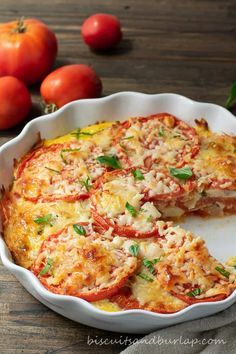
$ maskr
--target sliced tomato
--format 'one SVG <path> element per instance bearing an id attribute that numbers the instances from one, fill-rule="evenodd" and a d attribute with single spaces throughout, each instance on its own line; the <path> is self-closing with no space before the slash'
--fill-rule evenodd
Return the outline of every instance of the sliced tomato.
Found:
<path id="1" fill-rule="evenodd" d="M 89 190 L 94 180 L 106 171 L 106 167 L 101 166 L 96 157 L 101 153 L 101 149 L 93 143 L 88 141 L 79 142 L 75 141 L 68 143 L 51 145 L 48 147 L 41 147 L 29 154 L 22 160 L 17 169 L 16 177 L 16 181 L 13 189 L 15 193 L 22 196 L 27 200 L 34 202 L 40 201 L 47 202 L 59 200 L 72 201 L 89 198 Z"/>
<path id="2" fill-rule="evenodd" d="M 159 313 L 168 314 L 173 313 L 178 311 L 180 310 L 174 311 L 169 310 L 165 303 L 163 298 L 163 302 L 158 303 L 155 305 L 146 304 L 142 305 L 133 295 L 131 289 L 126 286 L 121 289 L 120 289 L 118 293 L 110 298 L 110 301 L 115 303 L 119 305 L 118 306 L 124 310 L 136 309 L 140 309 L 154 312 Z"/>
<path id="3" fill-rule="evenodd" d="M 139 166 L 138 165 L 150 168 L 154 163 L 163 164 L 166 166 L 173 166 L 180 167 L 190 162 L 193 157 L 199 152 L 199 139 L 195 129 L 191 127 L 186 123 L 180 120 L 174 116 L 168 113 L 162 113 L 144 117 L 132 118 L 122 124 L 117 134 L 114 144 L 119 154 L 129 160 L 129 164 L 125 167 Z"/>
<path id="4" fill-rule="evenodd" d="M 183 301 L 190 305 L 193 304 L 197 303 L 210 302 L 220 301 L 224 299 L 228 296 L 226 293 L 218 294 L 214 296 L 202 298 L 191 297 L 184 294 L 180 294 L 173 292 L 172 293 L 173 295 Z"/>
<path id="5" fill-rule="evenodd" d="M 124 285 L 127 280 L 134 272 L 137 266 L 137 259 L 126 250 L 123 245 L 118 246 L 113 242 L 92 231 L 88 226 L 83 226 L 81 223 L 76 226 L 70 226 L 61 230 L 44 241 L 32 270 L 46 288 L 54 293 L 75 296 L 82 298 L 88 301 L 96 301 L 104 299 L 115 294 Z"/>
<path id="6" fill-rule="evenodd" d="M 91 198 L 92 206 L 91 211 L 96 222 L 106 230 L 112 227 L 114 233 L 128 237 L 144 238 L 154 236 L 159 238 L 158 225 L 158 221 L 161 216 L 159 209 L 159 205 L 162 211 L 170 205 L 180 202 L 182 197 L 186 195 L 186 190 L 192 188 L 192 186 L 183 186 L 168 175 L 165 169 L 148 170 L 143 168 L 137 169 L 133 169 L 122 170 L 106 173 L 95 183 Z M 138 207 L 135 208 L 132 204 L 137 202 L 138 197 Z"/>

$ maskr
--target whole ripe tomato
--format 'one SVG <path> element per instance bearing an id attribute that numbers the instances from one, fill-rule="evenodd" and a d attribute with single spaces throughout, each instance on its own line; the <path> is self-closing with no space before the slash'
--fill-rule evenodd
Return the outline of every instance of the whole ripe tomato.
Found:
<path id="1" fill-rule="evenodd" d="M 0 76 L 12 75 L 18 78 L 28 84 L 32 84 L 42 80 L 50 70 L 56 57 L 57 51 L 57 41 L 53 32 L 43 23 L 35 19 L 28 19 L 26 20 L 14 21 L 2 24 L 0 24 Z"/>
<path id="2" fill-rule="evenodd" d="M 86 65 L 80 64 L 74 64 L 61 67 L 54 71 L 49 74 L 44 80 L 41 85 L 40 89 L 41 95 L 46 103 L 50 105 L 48 112 L 49 112 L 61 107 L 67 103 L 78 99 L 95 98 L 100 96 L 102 91 L 102 84 L 100 79 L 92 68 Z"/>
<path id="3" fill-rule="evenodd" d="M 84 42 L 88 45 L 93 49 L 98 50 L 104 50 L 109 49 L 113 47 L 118 44 L 122 37 L 121 27 L 118 18 L 112 15 L 100 13 L 101 14 L 96 14 L 91 16 L 84 21 L 81 31 Z"/>
<path id="4" fill-rule="evenodd" d="M 7 76 L 0 78 L 0 130 L 8 129 L 16 125 L 22 121 L 28 114 L 32 105 L 31 100 L 30 94 L 27 88 L 23 82 L 16 78 L 11 76 Z"/>

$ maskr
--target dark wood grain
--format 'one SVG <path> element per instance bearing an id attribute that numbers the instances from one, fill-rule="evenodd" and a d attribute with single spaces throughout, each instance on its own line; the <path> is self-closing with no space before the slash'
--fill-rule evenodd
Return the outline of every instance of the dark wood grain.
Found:
<path id="1" fill-rule="evenodd" d="M 86 63 L 92 65 L 101 77 L 104 85 L 104 95 L 125 90 L 131 90 L 149 93 L 174 92 L 185 95 L 196 100 L 212 102 L 224 105 L 231 83 L 236 80 L 236 0 L 206 0 L 149 0 L 145 1 L 137 0 L 102 1 L 96 0 L 39 0 L 0 0 L 0 22 L 5 22 L 22 16 L 39 18 L 45 22 L 55 31 L 59 41 L 59 53 L 56 67 L 68 63 Z M 101 351 L 105 353 L 118 353 L 123 347 L 119 345 L 111 345 L 99 347 L 87 345 L 87 336 L 114 339 L 125 338 L 126 334 L 116 334 L 89 328 L 66 319 L 48 309 L 30 296 L 14 278 L 0 264 L 0 353 L 7 354 L 30 353 L 97 353 Z M 118 48 L 107 54 L 94 54 L 83 43 L 79 33 L 81 24 L 88 15 L 97 12 L 106 12 L 118 15 L 123 25 L 124 39 Z M 30 115 L 30 119 L 40 114 L 40 100 L 37 87 L 31 88 L 33 96 L 34 106 Z M 22 125 L 12 130 L 0 133 L 0 145 L 13 137 L 22 129 Z M 138 336 L 129 336 L 132 340 Z"/>

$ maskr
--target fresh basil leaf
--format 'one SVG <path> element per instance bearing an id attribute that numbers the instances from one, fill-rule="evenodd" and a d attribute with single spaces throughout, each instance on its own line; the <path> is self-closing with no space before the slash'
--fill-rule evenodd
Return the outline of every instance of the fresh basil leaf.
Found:
<path id="1" fill-rule="evenodd" d="M 132 173 L 135 179 L 138 180 L 144 180 L 144 176 L 142 172 L 140 171 L 142 170 L 137 169 L 135 170 L 133 170 Z"/>
<path id="2" fill-rule="evenodd" d="M 81 136 L 92 136 L 98 133 L 99 133 L 105 129 L 102 129 L 93 133 L 89 132 L 85 132 L 81 131 L 81 128 L 77 128 L 76 132 L 71 133 L 71 135 L 76 137 L 77 140 L 79 140 Z"/>
<path id="3" fill-rule="evenodd" d="M 236 101 L 236 82 L 234 82 L 231 87 L 230 93 L 228 98 L 226 102 L 226 108 L 229 109 L 231 108 Z"/>
<path id="4" fill-rule="evenodd" d="M 190 297 L 194 297 L 200 295 L 201 293 L 201 289 L 199 288 L 198 288 L 194 289 L 194 290 L 187 293 L 186 295 Z"/>
<path id="5" fill-rule="evenodd" d="M 153 275 L 155 272 L 155 270 L 153 266 L 155 264 L 159 261 L 160 261 L 160 257 L 152 260 L 149 260 L 145 258 L 143 260 L 143 264 Z"/>
<path id="6" fill-rule="evenodd" d="M 112 156 L 106 155 L 102 156 L 100 156 L 95 159 L 102 164 L 103 164 L 113 169 L 122 169 L 120 162 L 117 156 L 115 155 Z"/>
<path id="7" fill-rule="evenodd" d="M 119 143 L 120 146 L 127 154 L 128 150 L 123 144 Z"/>
<path id="8" fill-rule="evenodd" d="M 73 227 L 74 230 L 77 234 L 82 235 L 86 235 L 86 232 L 84 227 L 78 224 L 74 224 Z"/>
<path id="9" fill-rule="evenodd" d="M 120 139 L 122 140 L 129 140 L 134 138 L 134 136 L 130 136 L 126 137 Z"/>
<path id="10" fill-rule="evenodd" d="M 133 217 L 136 217 L 138 213 L 136 209 L 130 204 L 127 202 L 125 206 L 126 208 Z"/>
<path id="11" fill-rule="evenodd" d="M 87 191 L 90 192 L 88 191 L 92 188 L 92 184 L 90 184 L 90 177 L 86 177 L 88 178 L 84 181 L 82 180 L 78 181 L 80 182 L 82 186 L 84 186 Z"/>
<path id="12" fill-rule="evenodd" d="M 138 244 L 134 244 L 130 246 L 129 249 L 130 253 L 134 256 L 136 257 L 138 255 L 139 249 L 139 245 Z"/>
<path id="13" fill-rule="evenodd" d="M 174 168 L 170 167 L 169 169 L 170 175 L 177 178 L 182 180 L 186 180 L 192 177 L 193 175 L 192 170 L 187 166 L 180 168 Z"/>
<path id="14" fill-rule="evenodd" d="M 222 268 L 217 266 L 215 269 L 216 270 L 221 274 L 227 278 L 229 278 L 230 274 L 231 273 Z"/>
<path id="15" fill-rule="evenodd" d="M 66 149 L 62 149 L 60 155 L 64 163 L 67 164 L 67 162 L 64 155 L 65 152 L 75 152 L 80 151 L 80 148 L 76 148 L 72 149 L 73 148 L 70 148 Z"/>
<path id="16" fill-rule="evenodd" d="M 162 137 L 164 136 L 164 131 L 163 127 L 160 127 L 158 134 L 161 138 Z"/>
<path id="17" fill-rule="evenodd" d="M 40 224 L 50 224 L 48 225 L 53 226 L 53 221 L 52 223 L 53 218 L 52 214 L 46 214 L 45 216 L 41 217 L 39 217 L 33 220 L 35 223 Z"/>
<path id="18" fill-rule="evenodd" d="M 140 276 L 139 277 L 149 282 L 153 282 L 155 280 L 147 275 L 148 274 L 142 273 L 140 273 L 136 275 Z"/>
<path id="19" fill-rule="evenodd" d="M 46 274 L 50 269 L 52 267 L 52 263 L 53 263 L 52 259 L 48 258 L 47 261 L 46 265 L 44 267 L 39 274 L 42 276 Z"/>
<path id="20" fill-rule="evenodd" d="M 153 220 L 153 216 L 151 215 L 149 215 L 147 219 L 147 222 L 152 222 Z"/>
<path id="21" fill-rule="evenodd" d="M 51 168 L 47 167 L 44 168 L 46 169 L 53 172 L 60 174 L 61 174 L 61 171 Z"/>

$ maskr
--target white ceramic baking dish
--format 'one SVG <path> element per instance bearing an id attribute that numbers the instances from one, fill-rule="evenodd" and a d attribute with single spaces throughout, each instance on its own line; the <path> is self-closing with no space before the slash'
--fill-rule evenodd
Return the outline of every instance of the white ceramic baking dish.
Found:
<path id="1" fill-rule="evenodd" d="M 18 136 L 0 148 L 0 184 L 7 188 L 12 181 L 13 160 L 19 158 L 28 151 L 37 140 L 39 131 L 42 138 L 50 139 L 66 133 L 76 128 L 91 124 L 101 120 L 123 120 L 131 116 L 143 116 L 160 112 L 169 112 L 179 117 L 190 124 L 194 125 L 194 119 L 203 117 L 208 121 L 210 128 L 214 131 L 236 134 L 236 119 L 230 112 L 223 108 L 213 104 L 196 102 L 182 96 L 174 94 L 163 94 L 149 95 L 132 92 L 122 92 L 103 98 L 76 101 L 68 104 L 54 113 L 37 118 L 29 122 Z M 210 315 L 225 309 L 234 303 L 236 299 L 236 291 L 223 301 L 208 303 L 201 303 L 190 306 L 174 314 L 159 314 L 141 310 L 132 310 L 110 313 L 97 309 L 87 302 L 76 297 L 57 295 L 46 290 L 32 273 L 14 263 L 4 241 L 0 237 L 0 253 L 3 264 L 34 297 L 53 310 L 75 321 L 91 326 L 111 331 L 133 333 L 147 333 L 159 328 Z M 236 256 L 236 216 L 232 216 L 221 219 L 210 219 L 188 218 L 184 225 L 204 238 L 211 253 L 223 262 L 230 256 Z M 11 291 L 9 286 L 9 297 Z"/>

